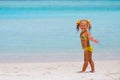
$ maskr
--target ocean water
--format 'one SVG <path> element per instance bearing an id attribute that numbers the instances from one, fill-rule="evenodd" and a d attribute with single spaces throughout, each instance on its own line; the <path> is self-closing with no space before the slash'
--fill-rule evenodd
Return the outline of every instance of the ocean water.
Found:
<path id="1" fill-rule="evenodd" d="M 79 33 L 81 32 L 76 32 L 76 24 L 75 24 L 78 19 L 90 19 L 93 27 L 92 28 L 91 33 L 94 37 L 100 41 L 100 43 L 96 45 L 96 44 L 91 43 L 95 49 L 94 54 L 96 60 L 99 59 L 119 59 L 120 55 L 120 34 L 119 36 L 120 28 L 120 1 L 118 0 L 109 0 L 103 1 L 93 0 L 95 1 L 87 0 L 84 1 L 80 0 L 61 0 L 63 1 L 55 0 L 42 0 L 38 1 L 26 0 L 28 1 L 22 0 L 23 1 L 16 0 L 12 1 L 8 0 L 9 1 L 0 1 L 0 61 L 5 61 L 10 60 L 17 61 L 22 60 L 20 61 L 28 60 L 32 60 L 37 59 L 34 61 L 43 60 L 49 60 L 50 56 L 52 56 L 51 59 L 68 60 L 79 60 L 79 58 L 83 57 L 83 51 L 81 47 L 80 39 L 79 38 Z"/>

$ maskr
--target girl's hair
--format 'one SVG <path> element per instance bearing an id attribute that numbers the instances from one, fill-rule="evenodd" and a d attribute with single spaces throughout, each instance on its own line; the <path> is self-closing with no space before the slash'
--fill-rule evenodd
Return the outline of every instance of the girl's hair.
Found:
<path id="1" fill-rule="evenodd" d="M 77 23 L 76 26 L 76 30 L 79 31 L 79 26 L 81 25 Z"/>
<path id="2" fill-rule="evenodd" d="M 89 32 L 92 28 L 92 24 L 91 26 L 90 20 L 78 20 L 76 24 L 76 30 L 79 31 L 79 27 L 81 22 L 84 21 L 86 21 L 88 25 L 89 29 L 88 27 Z"/>

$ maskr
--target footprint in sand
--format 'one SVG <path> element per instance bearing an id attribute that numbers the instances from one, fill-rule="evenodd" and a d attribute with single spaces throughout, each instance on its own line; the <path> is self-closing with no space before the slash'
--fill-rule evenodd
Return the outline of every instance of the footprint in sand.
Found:
<path id="1" fill-rule="evenodd" d="M 45 73 L 43 73 L 43 75 L 52 74 L 53 71 L 58 69 L 55 67 L 49 67 L 47 68 Z M 59 65 L 58 67 L 60 67 Z"/>
<path id="2" fill-rule="evenodd" d="M 47 68 L 47 70 L 54 70 L 58 69 L 54 67 L 51 67 Z"/>
<path id="3" fill-rule="evenodd" d="M 44 75 L 49 75 L 53 73 L 49 71 L 48 71 L 47 71 L 42 74 Z"/>

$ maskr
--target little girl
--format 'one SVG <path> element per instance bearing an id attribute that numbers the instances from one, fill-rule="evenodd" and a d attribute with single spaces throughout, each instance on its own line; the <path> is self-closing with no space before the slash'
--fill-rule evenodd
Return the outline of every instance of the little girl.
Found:
<path id="1" fill-rule="evenodd" d="M 83 67 L 81 73 L 84 73 L 88 65 L 88 61 L 89 62 L 91 67 L 91 71 L 90 72 L 94 73 L 95 71 L 94 67 L 94 63 L 92 59 L 92 57 L 93 47 L 91 46 L 89 41 L 91 40 L 92 42 L 97 43 L 98 43 L 98 40 L 94 39 L 91 35 L 90 32 L 89 32 L 92 27 L 90 23 L 90 20 L 79 20 L 78 19 L 77 24 L 76 30 L 79 31 L 80 28 L 81 30 L 80 36 L 82 47 L 84 50 L 84 62 Z"/>

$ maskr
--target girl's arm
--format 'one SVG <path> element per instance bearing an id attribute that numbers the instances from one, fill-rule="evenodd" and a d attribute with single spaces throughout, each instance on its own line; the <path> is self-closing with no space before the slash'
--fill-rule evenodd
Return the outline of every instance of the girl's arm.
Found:
<path id="1" fill-rule="evenodd" d="M 88 36 L 89 40 L 90 40 L 95 43 L 97 43 L 95 44 L 99 43 L 99 41 L 93 38 L 89 32 L 88 31 Z"/>

